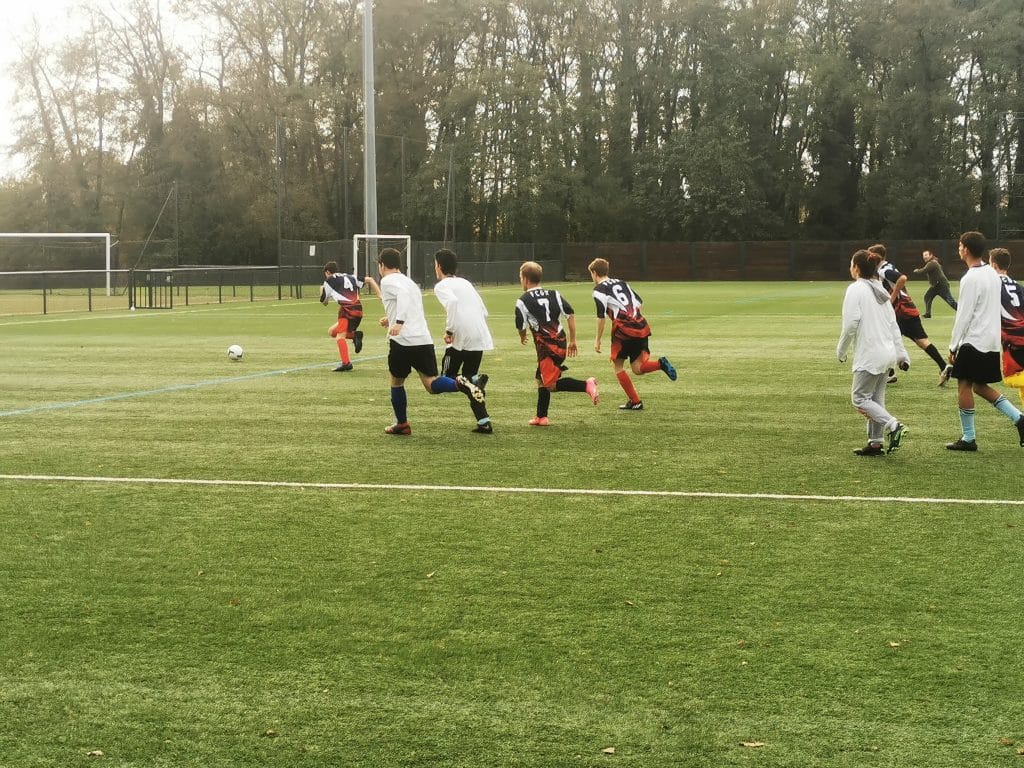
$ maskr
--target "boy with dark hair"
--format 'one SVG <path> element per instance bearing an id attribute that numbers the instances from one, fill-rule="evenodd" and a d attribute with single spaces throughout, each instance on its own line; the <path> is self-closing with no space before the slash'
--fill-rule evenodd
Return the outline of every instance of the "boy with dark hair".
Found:
<path id="1" fill-rule="evenodd" d="M 1008 399 L 989 384 L 1002 380 L 1000 364 L 1001 340 L 1001 310 L 1002 282 L 994 269 L 983 261 L 986 249 L 985 237 L 979 232 L 968 232 L 961 235 L 959 242 L 959 255 L 969 269 L 960 280 L 959 303 L 951 336 L 950 353 L 952 376 L 958 380 L 958 407 L 962 430 L 962 437 L 946 445 L 950 451 L 977 451 L 975 425 L 975 394 L 980 395 L 1016 425 L 1020 444 L 1024 447 L 1024 416 Z"/>
<path id="2" fill-rule="evenodd" d="M 363 310 L 359 293 L 364 283 L 355 275 L 339 272 L 336 261 L 330 261 L 323 265 L 324 281 L 322 285 L 319 300 L 325 306 L 334 301 L 338 306 L 337 322 L 327 331 L 336 341 L 341 363 L 333 371 L 338 372 L 345 372 L 353 369 L 348 350 L 347 339 L 353 340 L 355 353 L 361 352 L 364 332 L 357 330 L 363 316 Z"/>
<path id="3" fill-rule="evenodd" d="M 625 281 L 609 277 L 609 261 L 598 257 L 589 264 L 588 269 L 595 286 L 593 293 L 598 320 L 594 350 L 600 354 L 606 319 L 612 321 L 610 358 L 617 379 L 628 398 L 626 403 L 619 406 L 620 410 L 642 411 L 643 404 L 625 367 L 625 361 L 629 359 L 632 372 L 638 376 L 655 371 L 662 371 L 674 382 L 678 374 L 666 356 L 651 361 L 649 348 L 650 326 L 641 312 L 642 302 L 640 297 Z"/>
<path id="4" fill-rule="evenodd" d="M 493 339 L 487 324 L 488 312 L 482 299 L 472 283 L 456 274 L 458 262 L 456 254 L 447 248 L 435 252 L 435 273 L 438 280 L 434 287 L 434 295 L 445 309 L 446 317 L 444 340 L 446 345 L 441 364 L 441 374 L 452 378 L 460 373 L 482 389 L 486 389 L 487 375 L 479 373 L 484 352 L 494 349 Z"/>
<path id="5" fill-rule="evenodd" d="M 867 249 L 876 262 L 877 274 L 883 285 L 889 293 L 901 334 L 914 341 L 916 345 L 928 354 L 935 362 L 940 372 L 939 386 L 944 386 L 948 380 L 947 364 L 938 350 L 930 341 L 922 325 L 919 311 L 905 288 L 907 277 L 886 259 L 886 247 L 881 244 L 874 244 Z M 890 369 L 888 383 L 896 382 L 895 372 Z"/>
<path id="6" fill-rule="evenodd" d="M 562 377 L 566 357 L 575 357 L 578 352 L 575 321 L 573 308 L 558 291 L 541 287 L 543 272 L 541 265 L 531 261 L 523 264 L 520 269 L 520 282 L 524 292 L 516 302 L 515 321 L 522 345 L 526 344 L 528 330 L 532 333 L 538 361 L 535 375 L 538 391 L 536 414 L 528 423 L 533 426 L 549 426 L 548 412 L 551 392 L 586 392 L 597 406 L 599 394 L 596 379 L 592 377 L 584 381 L 572 378 Z M 567 337 L 561 323 L 563 316 L 569 333 Z"/>
<path id="7" fill-rule="evenodd" d="M 389 341 L 388 366 L 391 390 L 391 401 L 396 420 L 394 424 L 384 429 L 386 434 L 398 436 L 411 435 L 412 431 L 407 416 L 407 397 L 404 382 L 413 370 L 417 372 L 426 391 L 432 395 L 460 391 L 466 395 L 479 424 L 481 419 L 487 419 L 484 392 L 462 376 L 452 378 L 438 375 L 435 348 L 427 326 L 419 286 L 401 271 L 401 254 L 393 248 L 384 248 L 378 258 L 379 284 L 369 276 L 365 281 L 383 302 L 386 314 L 378 323 L 388 329 Z"/>

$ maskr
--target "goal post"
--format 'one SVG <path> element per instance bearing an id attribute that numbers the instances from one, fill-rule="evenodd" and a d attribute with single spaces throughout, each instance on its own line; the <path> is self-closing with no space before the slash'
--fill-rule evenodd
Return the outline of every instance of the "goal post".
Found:
<path id="1" fill-rule="evenodd" d="M 377 254 L 385 248 L 394 248 L 400 252 L 405 273 L 413 277 L 412 264 L 412 246 L 411 236 L 405 235 L 355 234 L 353 238 L 353 263 L 354 274 L 361 278 L 368 276 L 376 277 Z"/>
<path id="2" fill-rule="evenodd" d="M 77 240 L 96 240 L 101 241 L 105 256 L 106 295 L 111 296 L 111 275 L 112 271 L 111 256 L 111 237 L 109 233 L 97 233 L 0 233 L 0 239 L 9 240 L 38 240 L 51 239 L 66 240 L 70 239 Z"/>

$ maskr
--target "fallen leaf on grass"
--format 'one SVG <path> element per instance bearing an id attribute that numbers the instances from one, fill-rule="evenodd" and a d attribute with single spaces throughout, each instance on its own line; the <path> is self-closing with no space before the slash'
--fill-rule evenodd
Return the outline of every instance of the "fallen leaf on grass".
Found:
<path id="1" fill-rule="evenodd" d="M 431 579 L 435 574 L 436 572 L 433 571 L 429 573 L 426 576 L 427 579 Z"/>
<path id="2" fill-rule="evenodd" d="M 92 750 L 87 753 L 87 757 L 95 758 L 104 756 L 104 752 L 100 750 Z"/>
<path id="3" fill-rule="evenodd" d="M 264 732 L 263 736 L 269 738 L 275 738 L 279 736 L 279 733 L 275 730 L 269 729 Z"/>
<path id="4" fill-rule="evenodd" d="M 1013 746 L 1015 742 L 1011 739 L 1006 738 L 1000 738 L 998 743 L 1003 746 Z"/>
<path id="5" fill-rule="evenodd" d="M 765 746 L 765 743 L 758 741 L 745 741 L 740 743 L 741 745 L 748 748 L 760 748 Z"/>
<path id="6" fill-rule="evenodd" d="M 616 752 L 616 748 L 613 746 L 602 749 L 602 753 L 606 755 L 614 755 Z"/>
<path id="7" fill-rule="evenodd" d="M 888 648 L 893 648 L 893 649 L 901 647 L 901 643 L 895 641 L 891 641 L 887 643 Z"/>

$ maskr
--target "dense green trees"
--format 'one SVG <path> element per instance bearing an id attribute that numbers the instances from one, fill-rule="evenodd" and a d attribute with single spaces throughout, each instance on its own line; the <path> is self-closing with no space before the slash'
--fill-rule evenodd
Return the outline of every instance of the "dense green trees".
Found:
<path id="1" fill-rule="evenodd" d="M 997 235 L 1024 220 L 1024 0 L 563 0 L 380 0 L 375 7 L 379 229 L 425 239 L 457 238 L 490 241 L 693 240 L 941 237 L 975 226 Z M 341 239 L 363 229 L 361 6 L 349 0 L 189 0 L 171 18 L 157 0 L 128 0 L 87 8 L 88 26 L 53 50 L 26 30 L 14 74 L 19 85 L 16 151 L 29 160 L 28 171 L 0 187 L 0 230 L 110 230 L 121 240 L 176 235 L 182 261 L 274 263 L 278 236 L 300 239 Z"/>

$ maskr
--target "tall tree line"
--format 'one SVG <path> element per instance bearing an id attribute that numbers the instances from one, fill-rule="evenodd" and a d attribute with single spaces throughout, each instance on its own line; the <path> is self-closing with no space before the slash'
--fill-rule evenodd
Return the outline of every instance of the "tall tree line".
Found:
<path id="1" fill-rule="evenodd" d="M 944 237 L 970 227 L 991 232 L 1024 220 L 1024 0 L 414 0 L 379 0 L 374 7 L 379 229 L 425 239 L 556 242 L 565 241 L 912 238 Z M 87 27 L 52 48 L 28 30 L 19 38 L 17 152 L 29 159 L 28 171 L 0 185 L 0 228 L 9 231 L 110 231 L 121 239 L 139 239 L 172 216 L 184 260 L 208 263 L 274 263 L 277 236 L 314 240 L 345 238 L 362 230 L 362 5 L 350 0 L 189 0 L 169 9 L 156 0 L 84 5 Z"/>

